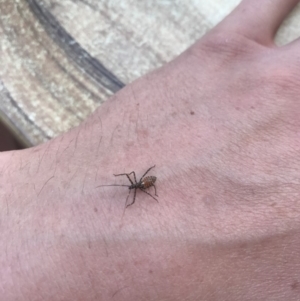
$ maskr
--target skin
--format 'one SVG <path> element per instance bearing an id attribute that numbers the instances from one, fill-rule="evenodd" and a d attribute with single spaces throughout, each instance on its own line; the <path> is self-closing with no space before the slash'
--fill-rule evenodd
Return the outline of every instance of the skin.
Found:
<path id="1" fill-rule="evenodd" d="M 299 81 L 300 71 L 299 40 L 280 48 L 274 45 L 273 38 L 282 21 L 298 2 L 294 0 L 244 0 L 224 21 L 179 57 L 162 68 L 141 78 L 122 90 L 103 105 L 79 127 L 45 144 L 25 150 L 0 154 L 0 250 L 0 292 L 3 300 L 232 300 L 299 300 L 300 290 L 300 160 Z M 138 190 L 135 204 L 124 211 L 127 190 L 123 187 L 95 187 L 99 185 L 115 183 L 128 184 L 126 178 L 114 178 L 112 174 L 135 171 L 138 179 L 153 164 L 157 165 L 150 174 L 158 177 L 156 184 L 160 203 Z"/>

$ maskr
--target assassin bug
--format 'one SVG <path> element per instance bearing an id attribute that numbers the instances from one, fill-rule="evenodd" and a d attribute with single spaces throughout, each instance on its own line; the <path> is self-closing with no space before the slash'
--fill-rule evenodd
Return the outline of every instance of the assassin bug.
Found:
<path id="1" fill-rule="evenodd" d="M 134 193 L 133 200 L 130 204 L 126 205 L 126 208 L 134 204 L 135 202 L 137 189 L 139 189 L 150 196 L 155 200 L 158 202 L 158 200 L 152 195 L 145 190 L 153 186 L 155 191 L 155 196 L 159 196 L 156 193 L 156 188 L 155 183 L 157 178 L 154 176 L 146 176 L 149 171 L 155 167 L 155 165 L 148 169 L 140 179 L 137 183 L 135 171 L 130 172 L 132 173 L 114 174 L 114 176 L 127 176 L 128 179 L 131 184 L 132 185 L 122 185 L 116 184 L 104 185 L 100 185 L 96 187 L 113 186 L 119 186 L 128 187 L 129 191 L 125 204 L 126 204 L 132 190 L 134 189 Z M 133 182 L 131 178 L 130 177 L 131 174 L 133 174 L 134 180 Z"/>

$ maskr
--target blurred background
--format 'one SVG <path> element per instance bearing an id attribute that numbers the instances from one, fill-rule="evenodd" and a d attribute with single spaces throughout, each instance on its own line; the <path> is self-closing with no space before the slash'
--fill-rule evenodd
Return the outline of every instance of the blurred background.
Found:
<path id="1" fill-rule="evenodd" d="M 1 151 L 5 151 L 12 150 L 21 149 L 25 147 L 25 145 L 22 145 L 13 134 L 9 130 L 4 124 L 0 123 L 0 153 Z"/>

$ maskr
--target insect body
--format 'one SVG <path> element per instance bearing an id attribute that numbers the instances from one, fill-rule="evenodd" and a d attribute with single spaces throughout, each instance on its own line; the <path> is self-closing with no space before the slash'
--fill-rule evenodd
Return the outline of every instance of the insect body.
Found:
<path id="1" fill-rule="evenodd" d="M 157 178 L 154 176 L 148 176 L 144 178 L 143 179 L 141 182 L 141 187 L 144 189 L 146 189 L 152 186 L 155 187 L 154 184 L 155 183 Z"/>
<path id="2" fill-rule="evenodd" d="M 136 193 L 137 189 L 139 189 L 150 196 L 155 200 L 158 202 L 158 200 L 152 195 L 148 192 L 145 190 L 153 186 L 155 191 L 155 196 L 157 196 L 155 183 L 157 178 L 154 176 L 146 176 L 149 171 L 155 167 L 155 165 L 148 169 L 140 179 L 137 183 L 135 171 L 130 172 L 132 173 L 114 174 L 114 176 L 126 176 L 131 184 L 132 185 L 120 185 L 116 184 L 106 185 L 100 185 L 96 187 L 111 186 L 121 186 L 128 187 L 129 191 L 128 195 L 126 199 L 126 204 L 128 199 L 132 189 L 134 192 L 133 201 L 129 204 L 125 206 L 127 207 L 133 205 L 135 201 L 136 197 Z M 134 181 L 132 180 L 130 176 L 133 173 Z"/>

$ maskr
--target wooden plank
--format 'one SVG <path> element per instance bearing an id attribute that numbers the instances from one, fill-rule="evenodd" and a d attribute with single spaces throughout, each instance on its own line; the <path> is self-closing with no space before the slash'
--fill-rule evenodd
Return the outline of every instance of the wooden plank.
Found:
<path id="1" fill-rule="evenodd" d="M 103 75 L 104 80 L 101 80 L 96 66 L 87 71 L 88 67 L 84 65 L 86 61 L 82 60 L 81 66 L 68 51 L 55 41 L 35 15 L 26 1 L 5 1 L 0 2 L 0 9 L 4 17 L 1 18 L 1 44 L 0 55 L 1 59 L 0 78 L 1 92 L 0 110 L 5 117 L 6 124 L 20 134 L 22 140 L 29 145 L 34 145 L 47 140 L 79 124 L 100 104 L 121 87 L 122 83 L 118 82 L 119 86 L 112 82 L 107 75 Z M 77 57 L 83 56 L 85 51 L 81 52 L 73 44 Z M 89 56 L 84 57 L 87 61 Z M 51 29 L 56 26 L 51 25 Z M 65 41 L 70 43 L 70 39 Z"/>

